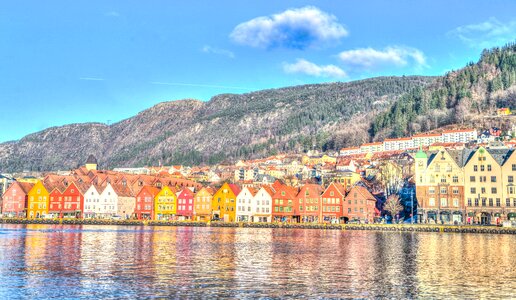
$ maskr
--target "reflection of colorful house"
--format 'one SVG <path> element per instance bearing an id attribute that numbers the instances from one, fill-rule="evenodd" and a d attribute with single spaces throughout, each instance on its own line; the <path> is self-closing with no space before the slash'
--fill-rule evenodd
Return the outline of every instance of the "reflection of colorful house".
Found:
<path id="1" fill-rule="evenodd" d="M 26 211 L 28 199 L 28 192 L 32 189 L 33 185 L 32 183 L 21 182 L 15 181 L 9 187 L 3 195 L 2 210 L 2 216 L 19 217 L 26 217 Z"/>
<path id="2" fill-rule="evenodd" d="M 136 196 L 136 202 L 135 215 L 139 220 L 144 219 L 151 219 L 154 215 L 154 201 L 157 195 L 161 190 L 157 188 L 152 186 L 145 185 Z"/>
<path id="3" fill-rule="evenodd" d="M 215 193 L 212 200 L 212 204 L 213 214 L 215 218 L 219 218 L 227 222 L 234 222 L 236 217 L 236 197 L 240 192 L 240 188 L 233 184 L 224 183 L 220 189 Z"/>
<path id="4" fill-rule="evenodd" d="M 188 188 L 184 188 L 179 194 L 177 198 L 177 215 L 181 217 L 183 217 L 187 219 L 192 219 L 194 214 L 194 193 Z"/>
<path id="5" fill-rule="evenodd" d="M 174 190 L 165 185 L 161 190 L 156 196 L 154 200 L 154 220 L 168 220 L 173 219 L 177 212 L 177 197 Z"/>
<path id="6" fill-rule="evenodd" d="M 194 195 L 194 215 L 196 221 L 207 221 L 211 219 L 211 215 L 212 211 L 211 206 L 213 196 L 211 188 L 202 188 Z"/>
<path id="7" fill-rule="evenodd" d="M 48 213 L 49 203 L 49 192 L 42 182 L 38 180 L 37 182 L 28 193 L 28 205 L 27 214 L 28 218 L 40 218 Z"/>

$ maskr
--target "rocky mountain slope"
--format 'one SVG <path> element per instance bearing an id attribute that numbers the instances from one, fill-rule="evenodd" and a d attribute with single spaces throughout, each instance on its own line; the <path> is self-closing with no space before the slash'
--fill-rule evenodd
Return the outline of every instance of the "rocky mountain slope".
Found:
<path id="1" fill-rule="evenodd" d="M 433 77 L 410 76 L 406 77 L 381 77 L 346 83 L 315 84 L 260 91 L 246 94 L 224 94 L 215 96 L 209 101 L 186 100 L 163 102 L 130 118 L 109 126 L 97 123 L 75 124 L 51 128 L 26 136 L 18 141 L 0 144 L 0 171 L 51 170 L 72 168 L 83 162 L 89 154 L 94 154 L 104 168 L 180 163 L 189 164 L 214 163 L 227 159 L 257 157 L 279 152 L 302 151 L 314 146 L 329 149 L 364 142 L 370 139 L 368 132 L 371 120 L 376 115 L 387 110 L 401 95 L 418 87 L 426 87 L 434 81 Z"/>

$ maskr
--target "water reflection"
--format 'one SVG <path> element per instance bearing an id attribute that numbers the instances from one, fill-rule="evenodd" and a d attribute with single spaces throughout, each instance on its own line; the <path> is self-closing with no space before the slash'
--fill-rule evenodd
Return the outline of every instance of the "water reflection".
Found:
<path id="1" fill-rule="evenodd" d="M 397 298 L 433 298 L 453 297 L 464 298 L 512 298 L 516 271 L 516 237 L 507 235 L 371 232 L 308 230 L 223 228 L 114 227 L 25 225 L 0 225 L 0 297 L 68 298 L 193 297 L 213 298 L 217 297 L 368 298 L 380 297 Z"/>

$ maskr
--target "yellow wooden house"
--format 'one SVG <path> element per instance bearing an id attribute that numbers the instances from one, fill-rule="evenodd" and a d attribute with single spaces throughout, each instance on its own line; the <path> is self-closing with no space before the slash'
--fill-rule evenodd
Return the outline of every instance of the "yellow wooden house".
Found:
<path id="1" fill-rule="evenodd" d="M 221 220 L 228 222 L 234 222 L 236 215 L 236 197 L 240 192 L 240 188 L 234 184 L 224 183 L 220 189 L 214 194 L 212 201 L 212 212 L 215 219 L 219 218 Z"/>
<path id="2" fill-rule="evenodd" d="M 39 179 L 28 193 L 27 214 L 27 218 L 40 218 L 48 214 L 49 202 L 49 192 L 43 183 Z"/>
<path id="3" fill-rule="evenodd" d="M 155 196 L 154 203 L 154 220 L 170 220 L 174 218 L 177 212 L 177 197 L 174 189 L 167 186 L 164 186 L 159 193 Z"/>

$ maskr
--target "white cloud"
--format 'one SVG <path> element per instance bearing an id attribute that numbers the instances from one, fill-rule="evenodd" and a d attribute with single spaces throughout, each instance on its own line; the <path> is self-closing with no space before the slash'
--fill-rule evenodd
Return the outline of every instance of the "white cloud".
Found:
<path id="1" fill-rule="evenodd" d="M 240 44 L 261 48 L 274 48 L 279 47 L 299 49 L 304 49 L 311 46 L 320 46 L 333 41 L 337 41 L 341 38 L 348 35 L 348 32 L 343 25 L 339 24 L 335 16 L 322 11 L 316 7 L 310 6 L 301 8 L 290 9 L 278 14 L 267 16 L 258 17 L 238 25 L 234 29 L 230 35 L 231 39 Z"/>
<path id="2" fill-rule="evenodd" d="M 283 65 L 283 70 L 287 73 L 293 73 L 302 74 L 320 77 L 329 77 L 342 78 L 347 76 L 346 72 L 340 68 L 334 65 L 318 65 L 314 63 L 308 61 L 304 59 L 299 59 L 294 63 L 290 64 L 285 62 Z"/>
<path id="3" fill-rule="evenodd" d="M 81 79 L 79 80 L 94 81 L 104 81 L 104 78 L 92 77 L 82 77 L 78 79 Z"/>
<path id="4" fill-rule="evenodd" d="M 516 20 L 503 23 L 493 17 L 486 21 L 479 23 L 460 26 L 449 32 L 448 31 L 448 36 L 455 37 L 459 39 L 471 48 L 489 48 L 495 46 L 502 46 L 509 42 L 513 42 L 516 38 Z"/>
<path id="5" fill-rule="evenodd" d="M 230 58 L 234 58 L 235 57 L 234 53 L 228 50 L 217 48 L 206 45 L 202 48 L 202 52 L 226 56 L 226 57 Z"/>
<path id="6" fill-rule="evenodd" d="M 426 66 L 426 58 L 423 52 L 415 48 L 398 46 L 393 46 L 380 50 L 369 48 L 363 48 L 345 51 L 338 54 L 339 59 L 344 63 L 348 65 L 371 69 L 388 66 L 404 67 L 412 64 L 417 68 Z"/>

